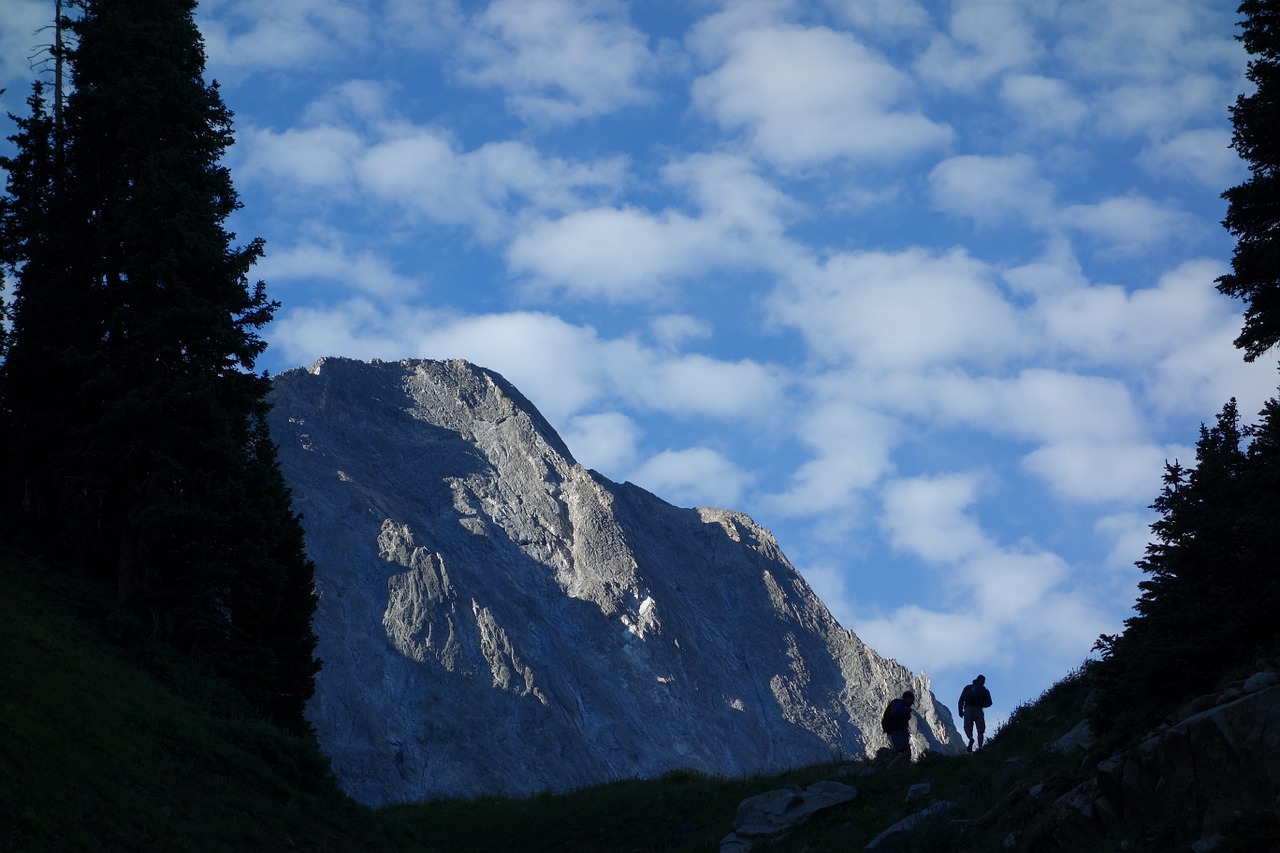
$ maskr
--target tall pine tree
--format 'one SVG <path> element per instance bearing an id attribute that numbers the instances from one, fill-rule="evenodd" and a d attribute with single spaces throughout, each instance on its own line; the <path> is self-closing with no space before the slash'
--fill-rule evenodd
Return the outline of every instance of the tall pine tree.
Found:
<path id="1" fill-rule="evenodd" d="M 232 140 L 231 117 L 215 85 L 204 84 L 204 49 L 194 21 L 194 0 L 83 0 L 81 16 L 66 23 L 76 42 L 68 57 L 73 81 L 60 128 L 53 127 L 37 91 L 30 118 L 19 123 L 18 156 L 11 158 L 2 242 L 16 279 L 12 335 L 0 378 L 9 448 L 3 480 L 11 509 L 22 512 L 81 569 L 114 582 L 121 603 L 142 615 L 152 636 L 167 640 L 225 676 L 281 724 L 305 731 L 302 710 L 315 685 L 312 569 L 265 424 L 269 379 L 253 370 L 265 346 L 258 333 L 277 307 L 247 275 L 263 249 L 259 239 L 238 247 L 224 225 L 240 204 L 221 157 Z"/>
<path id="2" fill-rule="evenodd" d="M 1234 132 L 1232 145 L 1251 170 L 1248 180 L 1222 194 L 1229 203 L 1224 225 L 1237 240 L 1232 260 L 1232 272 L 1217 279 L 1220 292 L 1245 300 L 1246 306 L 1244 327 L 1235 344 L 1244 351 L 1246 361 L 1252 361 L 1280 342 L 1280 202 L 1280 72 L 1280 3 L 1275 0 L 1244 0 L 1238 10 L 1244 17 L 1240 39 L 1251 56 L 1246 76 L 1257 86 L 1252 94 L 1240 95 L 1231 109 Z"/>

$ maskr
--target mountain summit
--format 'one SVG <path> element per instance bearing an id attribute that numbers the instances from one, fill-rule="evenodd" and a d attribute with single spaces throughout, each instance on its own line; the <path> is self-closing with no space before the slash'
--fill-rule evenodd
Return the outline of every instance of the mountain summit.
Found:
<path id="1" fill-rule="evenodd" d="M 316 568 L 318 654 L 324 663 L 308 715 L 340 781 L 353 798 L 372 805 L 440 797 L 556 791 L 685 768 L 725 777 L 771 772 L 791 766 L 872 755 L 884 742 L 878 719 L 888 699 L 912 688 L 918 697 L 914 748 L 958 752 L 960 739 L 946 707 L 934 701 L 928 679 L 880 656 L 839 625 L 784 555 L 772 535 L 741 512 L 675 507 L 631 483 L 616 484 L 576 463 L 561 438 L 518 390 L 494 372 L 460 361 L 367 362 L 328 358 L 275 377 L 271 429 Z"/>

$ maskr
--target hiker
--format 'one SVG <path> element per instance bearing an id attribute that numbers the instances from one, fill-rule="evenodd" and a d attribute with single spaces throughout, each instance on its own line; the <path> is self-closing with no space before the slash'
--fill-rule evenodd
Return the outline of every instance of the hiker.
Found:
<path id="1" fill-rule="evenodd" d="M 890 769 L 904 760 L 910 763 L 911 756 L 910 745 L 910 724 L 915 696 L 912 691 L 906 690 L 900 698 L 892 701 L 885 712 L 882 724 L 885 732 L 888 736 L 892 750 L 895 754 L 886 769 Z"/>
<path id="2" fill-rule="evenodd" d="M 985 686 L 985 676 L 979 674 L 972 683 L 966 686 L 961 694 L 958 705 L 959 712 L 963 719 L 964 732 L 968 740 L 967 751 L 972 753 L 974 746 L 974 727 L 977 731 L 977 745 L 979 749 L 983 746 L 985 734 L 984 709 L 992 705 L 992 699 L 989 691 Z"/>

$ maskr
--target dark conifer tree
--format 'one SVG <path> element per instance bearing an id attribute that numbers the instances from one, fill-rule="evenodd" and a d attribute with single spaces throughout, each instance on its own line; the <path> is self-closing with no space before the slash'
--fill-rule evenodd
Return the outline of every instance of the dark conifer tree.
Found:
<path id="1" fill-rule="evenodd" d="M 1104 653 L 1097 669 L 1105 690 L 1101 719 L 1115 721 L 1132 712 L 1135 727 L 1151 726 L 1174 703 L 1214 688 L 1224 673 L 1275 653 L 1280 631 L 1274 615 L 1280 610 L 1280 405 L 1273 397 L 1262 410 L 1259 424 L 1241 428 L 1234 399 L 1223 408 L 1212 428 L 1202 427 L 1193 469 L 1173 463 L 1166 466 L 1165 485 L 1153 506 L 1161 515 L 1151 528 L 1155 536 L 1139 566 L 1148 576 L 1139 584 L 1141 594 L 1121 636 L 1102 636 L 1096 648 Z"/>
<path id="2" fill-rule="evenodd" d="M 1220 292 L 1246 301 L 1244 327 L 1236 342 L 1250 362 L 1280 342 L 1280 202 L 1280 89 L 1280 0 L 1243 0 L 1238 11 L 1245 16 L 1239 38 L 1251 56 L 1246 76 L 1257 86 L 1253 94 L 1240 95 L 1231 109 L 1234 130 L 1233 147 L 1248 164 L 1251 174 L 1245 182 L 1224 192 L 1229 207 L 1223 224 L 1237 240 L 1232 261 L 1232 272 L 1217 279 Z"/>
<path id="3" fill-rule="evenodd" d="M 224 224 L 240 204 L 221 156 L 232 140 L 231 117 L 215 86 L 204 83 L 204 55 L 191 0 L 84 0 L 80 17 L 66 23 L 76 42 L 69 55 L 72 83 L 48 181 L 42 177 L 47 111 L 37 102 L 18 139 L 20 154 L 11 162 L 4 245 L 17 279 L 13 332 L 0 383 L 16 454 L 6 458 L 10 506 L 40 507 L 75 564 L 114 583 L 121 603 L 143 615 L 151 635 L 169 641 L 227 677 L 279 723 L 305 730 L 301 711 L 314 686 L 312 570 L 264 422 L 270 380 L 253 369 L 265 346 L 258 333 L 276 309 L 260 281 L 250 287 L 248 273 L 263 249 L 259 239 L 237 247 Z M 48 224 L 35 220 L 30 186 L 49 189 Z M 50 411 L 66 426 L 43 433 Z"/>

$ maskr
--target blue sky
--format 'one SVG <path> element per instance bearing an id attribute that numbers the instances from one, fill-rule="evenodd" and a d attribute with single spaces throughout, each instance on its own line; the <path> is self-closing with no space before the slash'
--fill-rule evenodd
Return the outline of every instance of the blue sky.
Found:
<path id="1" fill-rule="evenodd" d="M 1241 308 L 1213 290 L 1231 255 L 1220 193 L 1247 174 L 1231 149 L 1228 106 L 1247 86 L 1231 3 L 1194 0 L 652 0 L 205 0 L 199 12 L 209 67 L 236 119 L 237 144 L 226 155 L 244 205 L 232 227 L 268 243 L 257 273 L 281 303 L 261 367 L 278 372 L 325 356 L 465 358 L 506 375 L 549 418 L 582 464 L 679 504 L 741 508 L 770 530 L 840 621 L 881 653 L 929 676 L 948 705 L 977 672 L 986 673 L 1000 719 L 1082 662 L 1098 633 L 1119 631 L 1133 601 L 1164 460 L 1190 460 L 1198 429 L 1233 395 L 1250 418 L 1277 386 L 1273 359 L 1246 366 L 1232 345 Z M 19 111 L 51 1 L 0 0 L 0 79 L 8 111 Z"/>

